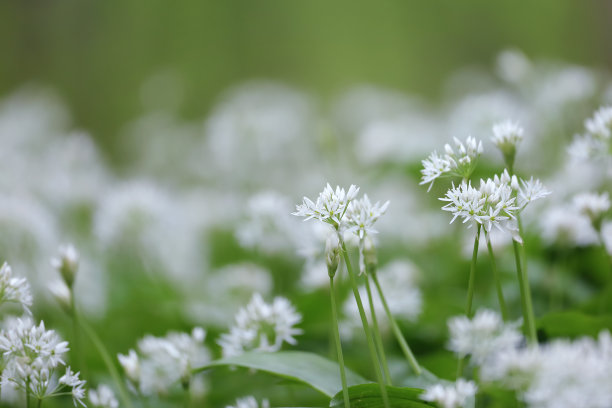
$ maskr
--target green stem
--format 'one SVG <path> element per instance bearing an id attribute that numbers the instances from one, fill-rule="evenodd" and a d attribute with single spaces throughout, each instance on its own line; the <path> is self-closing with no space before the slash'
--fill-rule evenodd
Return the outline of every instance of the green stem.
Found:
<path id="1" fill-rule="evenodd" d="M 477 232 L 475 237 L 473 251 L 472 259 L 470 267 L 470 271 L 468 285 L 468 292 L 466 308 L 466 316 L 472 318 L 472 304 L 474 292 L 474 287 L 477 257 L 479 246 L 479 239 L 481 227 L 479 223 L 477 227 Z"/>
<path id="2" fill-rule="evenodd" d="M 375 311 L 372 293 L 368 276 L 366 274 L 365 284 L 367 292 L 368 298 L 371 314 L 372 320 L 372 324 L 374 331 L 374 336 L 376 344 L 378 350 L 378 354 L 381 361 L 384 376 L 386 380 L 386 385 L 392 386 L 391 376 L 389 370 L 383 345 L 382 338 Z"/>
<path id="3" fill-rule="evenodd" d="M 42 401 L 44 401 L 40 398 L 39 397 L 37 404 L 37 408 L 41 408 L 42 404 Z"/>
<path id="4" fill-rule="evenodd" d="M 521 249 L 521 245 L 515 240 L 513 240 L 513 246 L 517 271 L 517 275 L 519 283 L 524 322 L 524 331 L 526 336 L 530 343 L 537 344 L 537 339 L 533 309 L 529 284 L 526 267 L 525 263 L 522 262 Z"/>
<path id="5" fill-rule="evenodd" d="M 488 251 L 490 259 L 494 277 L 499 304 L 503 320 L 506 321 L 508 320 L 508 314 L 506 304 L 504 298 L 501 282 L 501 278 L 497 269 L 495 258 L 492 246 L 490 240 L 490 235 L 485 232 L 485 237 L 487 244 Z"/>
<path id="6" fill-rule="evenodd" d="M 345 367 L 344 362 L 340 338 L 337 313 L 337 309 L 333 279 L 330 275 L 330 292 L 332 312 L 333 326 L 333 333 L 335 341 L 338 360 L 340 368 L 340 374 L 341 378 L 343 395 L 344 403 L 345 408 L 350 408 L 348 388 L 346 377 Z"/>
<path id="7" fill-rule="evenodd" d="M 361 298 L 359 293 L 356 279 L 353 271 L 345 244 L 341 236 L 339 236 L 339 240 L 341 243 L 343 256 L 346 265 L 352 288 L 359 312 L 363 327 L 366 337 L 370 355 L 374 366 L 374 370 L 380 387 L 383 401 L 385 408 L 390 408 L 386 387 L 380 370 L 380 363 L 376 351 L 370 328 L 366 317 Z"/>
<path id="8" fill-rule="evenodd" d="M 133 408 L 133 406 L 126 389 L 121 379 L 120 375 L 103 343 L 92 328 L 83 320 L 79 318 L 79 323 L 82 329 L 94 344 L 103 360 L 118 390 L 124 406 L 129 408 Z"/>
<path id="9" fill-rule="evenodd" d="M 72 329 L 73 331 L 72 348 L 74 360 L 78 366 L 84 376 L 86 376 L 84 360 L 83 357 L 79 332 L 79 316 L 78 316 L 75 298 L 74 287 L 72 286 L 69 288 L 70 292 L 70 305 L 72 316 Z"/>
<path id="10" fill-rule="evenodd" d="M 26 404 L 26 408 L 30 408 L 30 404 L 29 389 L 30 381 L 28 380 L 26 380 L 25 385 L 25 394 Z"/>
<path id="11" fill-rule="evenodd" d="M 417 361 L 411 350 L 400 329 L 394 317 L 391 312 L 383 292 L 376 273 L 371 275 L 376 287 L 386 313 L 389 320 L 391 324 L 393 332 L 405 356 L 409 362 L 412 368 L 416 375 L 421 375 L 422 370 Z"/>

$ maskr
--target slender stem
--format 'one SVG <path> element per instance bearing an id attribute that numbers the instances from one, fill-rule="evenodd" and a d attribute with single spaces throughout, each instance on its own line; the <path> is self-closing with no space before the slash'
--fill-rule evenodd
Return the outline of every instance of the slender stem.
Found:
<path id="1" fill-rule="evenodd" d="M 344 362 L 340 338 L 337 313 L 337 309 L 333 279 L 330 275 L 330 294 L 332 311 L 333 327 L 333 333 L 335 341 L 338 360 L 340 368 L 340 374 L 341 378 L 343 395 L 344 403 L 345 408 L 350 408 L 348 389 Z"/>
<path id="2" fill-rule="evenodd" d="M 72 344 L 73 356 L 79 368 L 84 375 L 86 374 L 85 369 L 85 365 L 83 361 L 83 357 L 81 345 L 81 341 L 79 333 L 79 318 L 76 305 L 74 287 L 72 286 L 69 288 L 70 292 L 70 305 L 72 317 L 72 325 L 73 335 Z"/>
<path id="3" fill-rule="evenodd" d="M 411 350 L 400 329 L 394 317 L 391 312 L 383 292 L 376 273 L 371 275 L 376 287 L 386 313 L 389 320 L 392 326 L 392 329 L 397 340 L 405 356 L 409 362 L 413 370 L 417 375 L 421 375 L 422 370 L 417 361 Z"/>
<path id="4" fill-rule="evenodd" d="M 479 239 L 481 226 L 480 223 L 477 227 L 477 231 L 474 242 L 473 252 L 472 259 L 470 267 L 470 271 L 468 285 L 468 292 L 466 308 L 466 316 L 472 317 L 472 304 L 474 292 L 475 273 L 476 269 L 477 257 L 479 246 Z"/>
<path id="5" fill-rule="evenodd" d="M 185 408 L 189 408 L 191 405 L 191 399 L 190 382 L 188 382 L 184 387 L 184 406 Z"/>
<path id="6" fill-rule="evenodd" d="M 30 381 L 28 380 L 26 380 L 25 385 L 25 394 L 26 404 L 26 408 L 30 408 L 30 404 L 29 389 Z"/>
<path id="7" fill-rule="evenodd" d="M 82 329 L 94 344 L 103 360 L 116 386 L 119 391 L 120 397 L 125 407 L 132 408 L 133 406 L 126 389 L 121 379 L 120 375 L 103 343 L 92 328 L 82 319 L 79 319 L 79 323 Z"/>
<path id="8" fill-rule="evenodd" d="M 370 328 L 366 317 L 361 298 L 359 293 L 355 275 L 353 271 L 345 244 L 339 235 L 339 239 L 341 243 L 343 256 L 346 265 L 352 288 L 362 322 L 363 328 L 365 333 L 370 354 L 374 366 L 374 370 L 381 390 L 381 394 L 385 408 L 390 408 L 386 387 L 380 370 L 380 363 L 376 351 Z"/>
<path id="9" fill-rule="evenodd" d="M 508 320 L 508 314 L 506 304 L 504 298 L 501 282 L 500 276 L 497 268 L 494 254 L 492 246 L 490 240 L 490 235 L 485 232 L 485 236 L 492 269 L 496 286 L 496 288 L 499 304 L 503 320 L 506 321 Z"/>
<path id="10" fill-rule="evenodd" d="M 537 344 L 537 340 L 534 315 L 528 278 L 526 268 L 522 262 L 521 249 L 521 245 L 515 240 L 513 240 L 513 246 L 517 271 L 517 275 L 519 283 L 523 313 L 524 323 L 524 332 L 530 343 Z"/>
<path id="11" fill-rule="evenodd" d="M 375 311 L 372 293 L 368 276 L 366 275 L 365 284 L 367 292 L 369 304 L 372 320 L 372 324 L 374 333 L 374 337 L 377 348 L 383 371 L 384 376 L 386 380 L 386 385 L 392 386 L 391 376 L 389 370 L 383 346 L 382 338 Z"/>
<path id="12" fill-rule="evenodd" d="M 42 398 L 39 398 L 37 404 L 37 408 L 41 408 L 42 404 L 42 400 L 43 402 Z"/>

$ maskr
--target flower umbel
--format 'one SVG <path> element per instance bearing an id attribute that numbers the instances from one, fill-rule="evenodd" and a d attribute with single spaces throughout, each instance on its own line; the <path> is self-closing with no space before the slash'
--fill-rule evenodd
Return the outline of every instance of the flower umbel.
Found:
<path id="1" fill-rule="evenodd" d="M 296 212 L 292 213 L 293 215 L 306 217 L 305 221 L 314 218 L 332 225 L 334 228 L 339 229 L 342 219 L 348 208 L 349 204 L 357 195 L 360 188 L 352 184 L 349 188 L 348 192 L 338 186 L 333 190 L 329 183 L 328 183 L 315 202 L 304 196 L 303 203 L 296 206 Z"/>

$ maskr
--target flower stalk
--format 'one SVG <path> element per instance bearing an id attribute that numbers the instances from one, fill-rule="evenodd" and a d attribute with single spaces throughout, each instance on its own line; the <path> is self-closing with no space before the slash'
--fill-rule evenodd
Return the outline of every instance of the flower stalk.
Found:
<path id="1" fill-rule="evenodd" d="M 350 408 L 348 388 L 346 377 L 346 373 L 341 344 L 339 331 L 338 320 L 337 306 L 334 285 L 333 281 L 334 277 L 330 275 L 330 294 L 332 311 L 333 327 L 334 325 L 333 331 L 335 342 L 337 355 L 340 368 L 340 372 L 341 378 L 344 403 L 345 408 Z"/>
<path id="2" fill-rule="evenodd" d="M 385 379 L 387 385 L 392 386 L 392 382 L 390 373 L 387 362 L 386 356 L 384 350 L 380 329 L 376 315 L 371 288 L 368 275 L 366 275 L 365 284 L 367 292 L 369 304 L 371 315 L 375 341 L 378 351 Z"/>
<path id="3" fill-rule="evenodd" d="M 496 288 L 500 309 L 503 320 L 506 321 L 508 320 L 508 315 L 507 308 L 504 297 L 501 282 L 500 276 L 497 268 L 494 254 L 489 234 L 485 232 L 485 238 L 487 243 L 487 247 L 490 259 L 492 269 L 496 286 Z"/>

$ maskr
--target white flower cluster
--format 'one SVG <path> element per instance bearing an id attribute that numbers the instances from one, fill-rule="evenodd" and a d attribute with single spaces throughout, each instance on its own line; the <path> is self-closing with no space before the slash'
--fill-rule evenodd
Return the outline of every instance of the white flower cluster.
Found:
<path id="1" fill-rule="evenodd" d="M 352 185 L 349 188 L 348 192 L 337 186 L 335 192 L 328 182 L 324 190 L 319 194 L 316 203 L 306 197 L 303 198 L 303 204 L 297 205 L 296 210 L 293 215 L 306 217 L 305 220 L 313 219 L 314 218 L 332 225 L 337 229 L 339 229 L 342 219 L 347 211 L 350 202 L 355 199 L 359 191 L 359 187 Z"/>
<path id="2" fill-rule="evenodd" d="M 423 401 L 429 401 L 437 403 L 441 408 L 466 408 L 473 405 L 473 402 L 478 388 L 474 382 L 465 380 L 460 378 L 457 382 L 446 385 L 438 384 L 428 387 L 420 397 Z"/>
<path id="3" fill-rule="evenodd" d="M 597 230 L 601 227 L 601 223 L 604 216 L 610 208 L 610 200 L 607 192 L 600 194 L 587 192 L 576 195 L 573 200 L 573 204 L 579 213 L 588 217 L 593 225 Z"/>
<path id="4" fill-rule="evenodd" d="M 381 205 L 380 202 L 376 202 L 373 206 L 366 193 L 362 198 L 350 202 L 347 210 L 346 219 L 347 232 L 354 232 L 360 239 L 364 239 L 366 233 L 378 233 L 373 227 L 374 223 L 385 213 L 390 203 L 391 202 L 387 201 Z"/>
<path id="5" fill-rule="evenodd" d="M 465 316 L 458 316 L 449 320 L 448 325 L 450 333 L 450 337 L 449 348 L 461 357 L 470 356 L 473 362 L 477 364 L 481 364 L 489 358 L 502 350 L 516 347 L 522 342 L 523 338 L 521 334 L 517 328 L 521 322 L 509 324 L 504 323 L 500 315 L 493 311 L 486 309 L 480 309 L 471 320 Z"/>
<path id="6" fill-rule="evenodd" d="M 510 348 L 500 351 L 492 358 L 487 360 L 481 369 L 481 377 L 486 381 L 495 381 L 506 387 L 517 391 L 529 408 L 565 408 L 573 407 L 604 408 L 612 406 L 612 391 L 610 387 L 610 379 L 612 375 L 612 337 L 608 331 L 602 331 L 597 340 L 583 338 L 572 342 L 565 340 L 555 340 L 539 347 L 519 348 Z"/>
<path id="7" fill-rule="evenodd" d="M 585 121 L 586 134 L 582 135 L 576 136 L 573 142 L 568 149 L 569 154 L 579 159 L 586 159 L 599 156 L 606 156 L 610 155 L 610 143 L 612 131 L 612 106 L 603 106 L 596 111 L 593 116 Z"/>
<path id="8" fill-rule="evenodd" d="M 524 129 L 516 123 L 508 120 L 494 124 L 492 129 L 493 133 L 492 142 L 505 154 L 510 153 L 513 155 L 515 151 L 517 144 L 523 140 Z"/>
<path id="9" fill-rule="evenodd" d="M 274 352 L 280 350 L 284 341 L 294 346 L 297 342 L 294 337 L 303 332 L 293 326 L 301 321 L 301 316 L 295 309 L 288 299 L 281 297 L 276 297 L 271 304 L 267 304 L 260 295 L 256 292 L 247 306 L 239 310 L 235 318 L 235 326 L 231 327 L 229 333 L 222 334 L 217 343 L 222 347 L 222 352 L 224 357 L 236 356 L 248 351 Z"/>
<path id="10" fill-rule="evenodd" d="M 7 302 L 12 302 L 20 304 L 29 314 L 29 308 L 32 304 L 33 301 L 29 284 L 25 278 L 12 277 L 12 268 L 5 262 L 0 269 L 0 304 Z"/>
<path id="11" fill-rule="evenodd" d="M 512 233 L 515 238 L 520 241 L 517 228 L 514 222 L 518 213 L 524 209 L 526 205 L 535 200 L 546 196 L 551 193 L 546 190 L 540 181 L 532 179 L 528 181 L 521 180 L 520 185 L 516 176 L 510 177 L 506 169 L 500 176 L 495 175 L 493 179 L 481 180 L 479 188 L 474 188 L 471 183 L 463 181 L 458 187 L 452 186 L 441 200 L 449 203 L 441 208 L 453 214 L 452 222 L 459 217 L 463 218 L 463 223 L 478 224 L 483 226 L 486 232 L 490 232 L 493 227 Z"/>
<path id="12" fill-rule="evenodd" d="M 237 398 L 235 405 L 226 406 L 226 408 L 269 408 L 270 405 L 267 399 L 262 400 L 261 405 L 258 402 L 253 396 L 247 396 L 249 397 Z"/>
<path id="13" fill-rule="evenodd" d="M 93 389 L 89 391 L 88 395 L 91 403 L 93 407 L 100 408 L 118 408 L 119 404 L 112 389 L 108 386 L 104 384 L 100 384 L 97 389 Z"/>
<path id="14" fill-rule="evenodd" d="M 129 351 L 128 355 L 118 355 L 118 359 L 131 383 L 144 395 L 162 395 L 168 393 L 171 387 L 175 385 L 180 381 L 187 384 L 191 381 L 192 369 L 205 365 L 210 359 L 210 354 L 204 343 L 206 332 L 198 327 L 193 329 L 191 334 L 174 332 L 170 332 L 164 337 L 155 337 L 148 334 L 138 342 L 138 353 L 133 349 Z"/>
<path id="15" fill-rule="evenodd" d="M 477 141 L 472 137 L 467 137 L 465 144 L 458 139 L 454 137 L 455 150 L 448 144 L 445 145 L 445 153 L 442 157 L 435 151 L 426 159 L 422 161 L 423 169 L 421 170 L 422 176 L 421 184 L 431 183 L 429 189 L 433 186 L 434 181 L 441 176 L 457 176 L 466 179 L 470 176 L 477 163 L 477 159 L 483 151 L 482 141 Z"/>
<path id="16" fill-rule="evenodd" d="M 84 381 L 79 379 L 79 373 L 74 373 L 67 366 L 65 374 L 58 379 L 56 377 L 57 372 L 61 366 L 65 366 L 64 355 L 69 349 L 67 341 L 62 341 L 53 330 L 46 330 L 43 321 L 37 327 L 30 318 L 9 320 L 6 327 L 0 332 L 0 350 L 3 354 L 2 358 L 4 367 L 2 374 L 3 380 L 8 382 L 20 389 L 40 400 L 63 393 L 66 387 L 70 388 L 74 404 L 79 403 L 85 406 L 83 400 L 85 396 Z"/>

